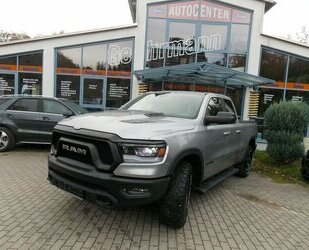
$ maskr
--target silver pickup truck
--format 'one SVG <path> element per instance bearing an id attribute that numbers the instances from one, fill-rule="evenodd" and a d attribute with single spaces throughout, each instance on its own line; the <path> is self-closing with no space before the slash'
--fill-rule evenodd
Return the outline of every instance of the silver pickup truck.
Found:
<path id="1" fill-rule="evenodd" d="M 252 157 L 256 144 L 255 140 L 257 131 L 256 123 L 239 122 L 231 99 L 223 95 L 208 93 L 163 91 L 161 92 L 150 92 L 137 97 L 126 104 L 119 110 L 88 114 L 69 118 L 58 123 L 53 131 L 51 151 L 48 162 L 49 167 L 48 176 L 50 183 L 73 194 L 79 198 L 94 201 L 100 206 L 107 207 L 125 207 L 142 205 L 157 202 L 160 207 L 160 217 L 162 222 L 174 228 L 181 228 L 186 222 L 191 188 L 198 192 L 203 193 L 229 176 L 235 174 L 243 178 L 250 174 Z"/>

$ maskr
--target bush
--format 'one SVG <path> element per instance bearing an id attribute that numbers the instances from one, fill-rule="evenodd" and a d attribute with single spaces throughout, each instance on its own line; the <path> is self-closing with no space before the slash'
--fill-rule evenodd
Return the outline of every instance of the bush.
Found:
<path id="1" fill-rule="evenodd" d="M 266 150 L 270 157 L 282 164 L 286 164 L 294 161 L 298 159 L 303 156 L 304 152 L 304 147 L 302 143 L 305 131 L 306 131 L 309 121 L 309 108 L 306 103 L 292 102 L 282 102 L 271 105 L 266 111 L 264 117 L 264 123 L 265 127 L 264 134 L 266 139 L 268 143 Z"/>

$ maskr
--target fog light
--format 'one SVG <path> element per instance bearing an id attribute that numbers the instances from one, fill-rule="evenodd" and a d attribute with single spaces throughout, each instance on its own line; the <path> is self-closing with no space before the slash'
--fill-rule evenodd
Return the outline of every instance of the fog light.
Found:
<path id="1" fill-rule="evenodd" d="M 135 195 L 148 194 L 150 190 L 148 189 L 150 188 L 142 187 L 125 187 L 124 189 L 123 187 L 123 192 L 125 192 L 127 194 L 131 195 Z"/>

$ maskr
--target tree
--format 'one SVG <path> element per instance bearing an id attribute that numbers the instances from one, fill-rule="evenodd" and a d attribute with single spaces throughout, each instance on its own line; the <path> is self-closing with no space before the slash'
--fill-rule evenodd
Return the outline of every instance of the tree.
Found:
<path id="1" fill-rule="evenodd" d="M 31 38 L 30 36 L 25 33 L 7 32 L 9 31 L 0 30 L 0 42 L 7 42 L 11 41 L 27 39 Z"/>
<path id="2" fill-rule="evenodd" d="M 301 30 L 299 34 L 297 31 L 296 36 L 298 41 L 303 44 L 308 45 L 309 45 L 309 33 L 307 29 L 307 26 L 303 25 Z"/>

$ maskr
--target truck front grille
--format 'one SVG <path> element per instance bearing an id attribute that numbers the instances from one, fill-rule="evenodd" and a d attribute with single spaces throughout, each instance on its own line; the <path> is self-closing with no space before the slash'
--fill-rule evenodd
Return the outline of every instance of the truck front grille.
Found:
<path id="1" fill-rule="evenodd" d="M 117 145 L 113 142 L 107 140 L 89 137 L 86 137 L 82 135 L 73 134 L 54 131 L 52 139 L 52 146 L 55 151 L 57 156 L 59 156 L 71 159 L 91 165 L 93 165 L 99 169 L 106 170 L 112 170 L 115 166 L 119 164 L 119 159 L 120 159 L 118 150 Z"/>
<path id="2" fill-rule="evenodd" d="M 57 155 L 60 156 L 76 160 L 77 161 L 85 163 L 90 164 L 92 165 L 93 163 L 90 150 L 89 149 L 87 146 L 83 146 L 75 143 L 68 142 L 61 140 L 58 143 L 57 151 Z"/>

